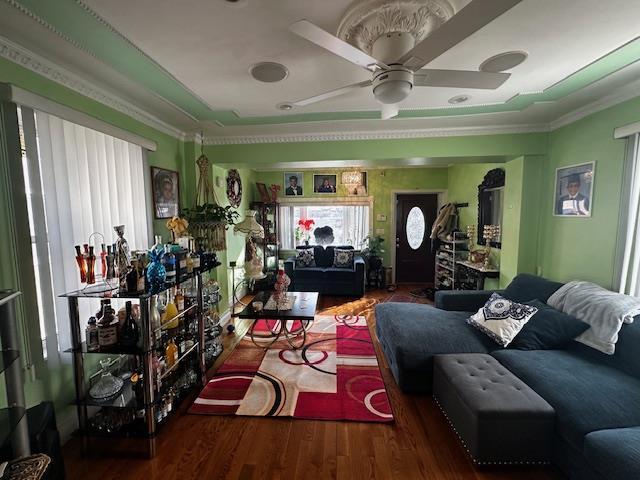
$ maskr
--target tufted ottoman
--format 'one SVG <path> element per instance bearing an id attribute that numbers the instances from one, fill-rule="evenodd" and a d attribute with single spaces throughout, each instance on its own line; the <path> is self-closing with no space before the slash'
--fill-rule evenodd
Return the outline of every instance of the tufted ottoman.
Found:
<path id="1" fill-rule="evenodd" d="M 434 356 L 434 375 L 433 396 L 460 438 L 475 464 L 481 465 L 496 464 L 536 464 L 549 463 L 551 458 L 555 411 L 546 401 L 492 357 L 486 354 L 452 354 Z"/>

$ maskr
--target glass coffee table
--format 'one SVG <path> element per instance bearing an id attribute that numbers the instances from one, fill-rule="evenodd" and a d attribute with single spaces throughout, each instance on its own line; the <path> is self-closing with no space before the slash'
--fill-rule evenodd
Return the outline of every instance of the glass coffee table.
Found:
<path id="1" fill-rule="evenodd" d="M 287 297 L 293 298 L 292 308 L 288 310 L 269 309 L 255 310 L 253 306 L 254 302 L 262 302 L 266 307 L 269 299 L 273 295 L 272 291 L 264 291 L 257 294 L 250 303 L 238 315 L 239 319 L 253 320 L 249 332 L 250 338 L 255 345 L 266 349 L 270 348 L 279 338 L 284 337 L 293 350 L 304 347 L 306 340 L 306 333 L 314 321 L 319 293 L 317 292 L 287 292 Z"/>

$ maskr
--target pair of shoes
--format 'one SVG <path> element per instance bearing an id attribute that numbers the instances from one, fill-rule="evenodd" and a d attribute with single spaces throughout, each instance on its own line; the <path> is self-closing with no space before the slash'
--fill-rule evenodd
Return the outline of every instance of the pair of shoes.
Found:
<path id="1" fill-rule="evenodd" d="M 390 285 L 387 289 L 388 292 L 395 292 L 397 288 L 395 285 Z"/>

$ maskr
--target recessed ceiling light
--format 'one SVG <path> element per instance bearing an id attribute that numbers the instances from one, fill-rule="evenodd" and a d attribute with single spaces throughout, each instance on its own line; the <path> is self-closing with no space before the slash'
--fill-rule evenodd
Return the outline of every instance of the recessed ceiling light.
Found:
<path id="1" fill-rule="evenodd" d="M 453 97 L 448 100 L 448 103 L 453 104 L 458 104 L 463 103 L 469 100 L 470 97 L 467 95 L 458 95 Z"/>
<path id="2" fill-rule="evenodd" d="M 273 62 L 261 62 L 254 65 L 250 68 L 250 73 L 256 80 L 267 83 L 272 83 L 284 80 L 288 75 L 288 70 L 284 65 Z"/>
<path id="3" fill-rule="evenodd" d="M 510 52 L 506 52 L 495 55 L 486 60 L 480 65 L 479 70 L 484 72 L 499 73 L 509 70 L 521 64 L 527 59 L 528 55 L 526 52 L 520 51 L 512 51 Z"/>
<path id="4" fill-rule="evenodd" d="M 289 103 L 279 103 L 281 104 L 277 104 L 276 106 L 278 109 L 286 111 L 291 110 L 293 109 L 293 105 Z"/>

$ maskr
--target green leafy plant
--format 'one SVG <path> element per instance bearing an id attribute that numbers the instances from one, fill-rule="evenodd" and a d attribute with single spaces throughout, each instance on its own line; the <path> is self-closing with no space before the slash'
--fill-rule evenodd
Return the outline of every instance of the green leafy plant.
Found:
<path id="1" fill-rule="evenodd" d="M 193 208 L 186 208 L 181 211 L 181 216 L 187 219 L 191 225 L 191 223 L 221 223 L 227 226 L 234 225 L 240 216 L 239 213 L 230 206 L 223 207 L 219 205 L 210 203 L 207 203 Z"/>
<path id="2" fill-rule="evenodd" d="M 363 243 L 367 246 L 361 250 L 362 257 L 366 259 L 374 258 L 378 258 L 386 251 L 381 247 L 384 241 L 383 237 L 379 236 L 373 236 L 369 235 L 363 239 Z"/>

